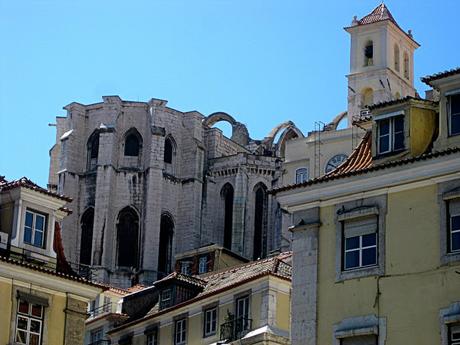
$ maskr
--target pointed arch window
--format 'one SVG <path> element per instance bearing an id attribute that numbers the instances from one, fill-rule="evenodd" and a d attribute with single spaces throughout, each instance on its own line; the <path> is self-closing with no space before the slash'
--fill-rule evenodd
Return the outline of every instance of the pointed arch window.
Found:
<path id="1" fill-rule="evenodd" d="M 99 150 L 99 132 L 95 130 L 89 138 L 87 144 L 87 170 L 91 171 L 96 169 L 97 165 L 98 156 Z"/>
<path id="2" fill-rule="evenodd" d="M 119 267 L 131 267 L 136 268 L 138 267 L 139 227 L 139 218 L 135 210 L 131 207 L 127 207 L 120 211 L 118 216 L 117 229 L 117 249 L 118 257 L 117 262 Z"/>
<path id="3" fill-rule="evenodd" d="M 167 137 L 165 140 L 164 155 L 164 162 L 168 164 L 172 164 L 173 162 L 173 158 L 175 154 L 175 150 L 174 143 L 173 139 L 171 137 Z"/>
<path id="4" fill-rule="evenodd" d="M 165 213 L 161 216 L 160 227 L 159 252 L 158 257 L 158 277 L 159 279 L 165 276 L 171 272 L 172 268 L 172 250 L 174 231 L 174 223 L 171 215 Z"/>
<path id="5" fill-rule="evenodd" d="M 409 57 L 406 51 L 404 54 L 404 76 L 407 80 L 408 79 L 410 78 L 410 74 L 409 69 L 410 68 L 409 63 Z"/>
<path id="6" fill-rule="evenodd" d="M 372 66 L 373 64 L 373 58 L 374 52 L 373 41 L 371 40 L 369 40 L 366 44 L 364 48 L 364 66 Z"/>
<path id="7" fill-rule="evenodd" d="M 140 155 L 141 148 L 142 146 L 142 139 L 139 133 L 136 129 L 133 128 L 126 133 L 125 137 L 124 154 L 125 156 L 136 157 Z"/>
<path id="8" fill-rule="evenodd" d="M 93 234 L 94 214 L 94 209 L 91 207 L 86 210 L 83 214 L 81 218 L 81 227 L 80 250 L 80 264 L 87 265 L 91 265 L 92 247 Z"/>
<path id="9" fill-rule="evenodd" d="M 265 244 L 266 240 L 267 210 L 268 199 L 267 194 L 267 188 L 264 184 L 260 183 L 254 189 L 255 198 L 254 221 L 254 232 L 253 255 L 253 259 L 256 260 L 262 258 L 266 256 L 266 248 Z"/>
<path id="10" fill-rule="evenodd" d="M 398 73 L 400 70 L 400 52 L 399 47 L 396 43 L 394 46 L 394 68 Z"/>
<path id="11" fill-rule="evenodd" d="M 234 192 L 234 188 L 230 183 L 226 183 L 221 190 L 221 196 L 224 206 L 224 237 L 223 246 L 226 248 L 231 250 L 232 244 L 233 219 L 233 212 Z"/>

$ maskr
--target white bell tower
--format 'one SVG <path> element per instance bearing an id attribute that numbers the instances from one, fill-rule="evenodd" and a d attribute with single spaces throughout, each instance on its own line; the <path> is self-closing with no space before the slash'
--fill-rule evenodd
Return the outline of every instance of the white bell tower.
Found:
<path id="1" fill-rule="evenodd" d="M 350 27 L 344 28 L 351 36 L 350 63 L 350 72 L 348 76 L 348 123 L 350 127 L 354 117 L 366 114 L 369 105 L 409 96 L 416 96 L 416 91 L 413 86 L 414 52 L 420 45 L 413 39 L 410 29 L 406 34 L 399 26 L 386 6 L 382 3 L 369 14 L 358 20 L 355 16 Z"/>

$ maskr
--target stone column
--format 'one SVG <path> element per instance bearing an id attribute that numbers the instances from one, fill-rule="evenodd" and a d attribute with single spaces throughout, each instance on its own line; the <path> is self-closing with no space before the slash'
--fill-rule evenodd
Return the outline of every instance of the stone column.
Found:
<path id="1" fill-rule="evenodd" d="M 232 246 L 232 250 L 240 255 L 244 255 L 244 242 L 245 220 L 245 216 L 246 204 L 248 195 L 248 178 L 247 171 L 245 166 L 240 165 L 238 168 L 238 172 L 235 181 L 234 201 L 233 208 L 233 221 Z"/>
<path id="2" fill-rule="evenodd" d="M 65 312 L 65 328 L 64 345 L 79 345 L 83 344 L 84 339 L 85 327 L 85 321 L 87 317 L 87 304 L 84 302 L 71 297 L 67 295 L 67 300 Z"/>
<path id="3" fill-rule="evenodd" d="M 317 285 L 318 263 L 318 234 L 320 225 L 319 218 L 319 208 L 315 208 L 303 212 L 301 216 L 294 214 L 295 224 L 299 224 L 290 229 L 293 234 L 293 241 L 292 245 L 293 255 L 292 289 L 291 312 L 291 335 L 292 345 L 317 345 Z"/>

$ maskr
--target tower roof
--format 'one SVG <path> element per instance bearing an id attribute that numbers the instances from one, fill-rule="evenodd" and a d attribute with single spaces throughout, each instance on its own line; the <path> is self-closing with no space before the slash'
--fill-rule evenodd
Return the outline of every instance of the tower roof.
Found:
<path id="1" fill-rule="evenodd" d="M 385 4 L 382 2 L 381 4 L 376 7 L 373 11 L 359 20 L 358 21 L 358 25 L 362 25 L 374 23 L 386 20 L 388 20 L 392 21 L 395 25 L 399 26 L 395 20 L 391 13 Z"/>

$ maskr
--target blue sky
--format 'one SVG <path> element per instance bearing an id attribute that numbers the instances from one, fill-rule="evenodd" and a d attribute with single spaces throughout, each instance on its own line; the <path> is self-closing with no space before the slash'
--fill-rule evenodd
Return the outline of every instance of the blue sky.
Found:
<path id="1" fill-rule="evenodd" d="M 183 111 L 196 110 L 206 115 L 216 111 L 224 111 L 246 124 L 252 138 L 262 138 L 279 122 L 292 120 L 305 132 L 313 129 L 315 120 L 327 121 L 346 108 L 346 75 L 349 68 L 349 36 L 342 28 L 350 24 L 353 15 L 364 16 L 381 2 L 366 0 L 303 1 L 289 0 L 160 0 L 140 1 L 0 0 L 0 173 L 10 179 L 27 176 L 44 187 L 47 183 L 49 160 L 48 151 L 55 141 L 55 128 L 47 126 L 58 116 L 66 115 L 62 107 L 74 101 L 84 103 L 100 102 L 103 95 L 118 95 L 127 100 L 147 101 L 151 98 L 167 99 L 169 106 Z M 458 46 L 458 17 L 460 2 L 453 0 L 415 0 L 403 1 L 391 0 L 385 2 L 402 28 L 413 30 L 414 37 L 422 46 L 415 53 L 416 87 L 422 96 L 427 87 L 419 82 L 420 77 L 460 65 L 460 50 Z"/>

